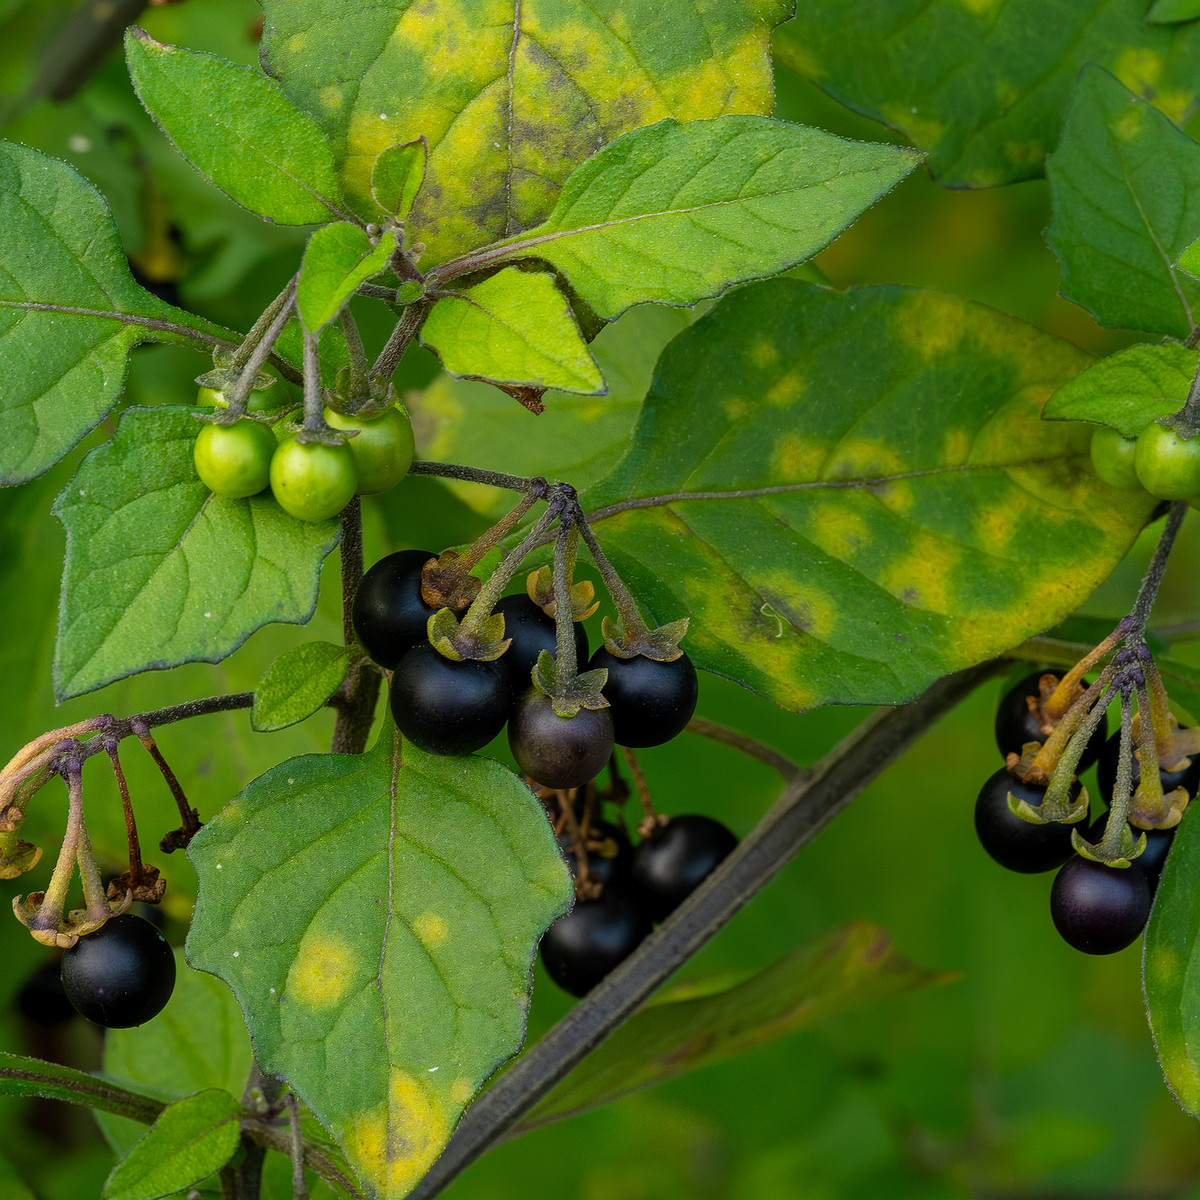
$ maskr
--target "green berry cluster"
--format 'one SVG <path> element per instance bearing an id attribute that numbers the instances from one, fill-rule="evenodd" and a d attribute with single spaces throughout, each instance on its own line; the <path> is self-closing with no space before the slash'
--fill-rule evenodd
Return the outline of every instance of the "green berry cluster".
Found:
<path id="1" fill-rule="evenodd" d="M 1142 490 L 1162 500 L 1186 500 L 1194 504 L 1200 503 L 1200 437 L 1186 438 L 1176 429 L 1153 420 L 1134 438 L 1127 438 L 1114 428 L 1103 426 L 1093 432 L 1090 449 L 1092 464 L 1097 474 L 1110 485 L 1127 490 Z"/>
<path id="2" fill-rule="evenodd" d="M 192 454 L 199 478 L 216 495 L 234 499 L 257 495 L 269 487 L 277 502 L 291 517 L 316 523 L 337 515 L 355 495 L 375 494 L 390 490 L 406 475 L 414 457 L 414 443 L 411 425 L 403 409 L 395 405 L 368 420 L 346 416 L 326 407 L 324 420 L 331 429 L 349 436 L 337 445 L 321 441 L 300 441 L 280 423 L 273 426 L 247 415 L 232 424 L 205 423 L 197 436 Z M 246 406 L 249 413 L 270 413 L 271 406 L 268 392 L 253 391 Z M 222 393 L 202 387 L 199 398 L 200 405 L 225 407 Z"/>

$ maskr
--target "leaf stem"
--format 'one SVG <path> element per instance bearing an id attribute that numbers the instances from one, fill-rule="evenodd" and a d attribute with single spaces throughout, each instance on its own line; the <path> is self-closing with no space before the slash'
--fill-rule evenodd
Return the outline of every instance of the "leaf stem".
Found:
<path id="1" fill-rule="evenodd" d="M 285 290 L 259 320 L 235 353 L 233 366 L 240 369 L 238 377 L 227 393 L 228 413 L 234 421 L 244 413 L 249 394 L 253 389 L 260 373 L 270 359 L 276 343 L 291 316 L 295 301 L 297 277 L 293 277 Z M 271 316 L 264 328 L 260 328 L 267 316 Z M 252 348 L 246 353 L 247 345 Z"/>
<path id="2" fill-rule="evenodd" d="M 523 477 L 466 466 L 421 460 L 415 460 L 410 468 L 410 474 L 425 475 L 487 485 L 503 489 L 526 492 L 532 488 L 535 482 L 535 477 Z"/>
<path id="3" fill-rule="evenodd" d="M 411 1195 L 411 1200 L 430 1200 L 500 1138 L 562 1078 L 609 1035 L 681 965 L 704 944 L 868 784 L 943 715 L 1003 666 L 994 660 L 944 678 L 911 704 L 876 711 L 817 765 L 809 776 L 790 782 L 758 826 L 684 904 L 507 1071 L 465 1114 L 444 1152 Z"/>
<path id="4" fill-rule="evenodd" d="M 1127 620 L 1131 623 L 1130 633 L 1140 637 L 1144 632 L 1168 563 L 1172 548 L 1188 506 L 1186 501 L 1176 501 L 1171 506 L 1167 521 L 1140 587 L 1135 604 Z"/>
<path id="5" fill-rule="evenodd" d="M 788 783 L 806 776 L 810 773 L 776 749 L 741 732 L 700 717 L 693 717 L 686 727 L 687 731 L 732 747 L 763 763 L 775 771 Z"/>
<path id="6" fill-rule="evenodd" d="M 391 335 L 370 373 L 372 380 L 389 381 L 400 361 L 420 329 L 430 306 L 427 302 L 415 302 L 405 308 Z"/>

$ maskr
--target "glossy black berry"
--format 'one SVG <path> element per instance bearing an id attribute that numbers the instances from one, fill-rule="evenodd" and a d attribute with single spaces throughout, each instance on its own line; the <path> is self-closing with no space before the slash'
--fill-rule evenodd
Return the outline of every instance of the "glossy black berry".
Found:
<path id="1" fill-rule="evenodd" d="M 694 667 L 686 653 L 669 663 L 658 662 L 639 655 L 628 659 L 617 658 L 602 646 L 592 656 L 588 664 L 589 669 L 605 668 L 610 673 L 602 694 L 610 701 L 615 738 L 618 744 L 635 748 L 657 746 L 670 740 L 682 731 L 694 713 L 698 697 L 698 681 Z"/>
<path id="2" fill-rule="evenodd" d="M 737 837 L 720 822 L 704 815 L 689 814 L 674 817 L 663 827 L 656 830 L 635 848 L 632 865 L 632 880 L 641 901 L 655 921 L 662 921 L 705 880 L 739 843 Z"/>
<path id="3" fill-rule="evenodd" d="M 624 831 L 609 822 L 593 820 L 589 825 L 585 841 L 588 871 L 588 878 L 605 888 L 620 883 L 628 877 L 632 850 L 629 840 Z M 565 828 L 558 836 L 558 842 L 573 876 L 579 879 L 580 871 L 577 855 L 570 849 L 573 843 L 572 834 Z"/>
<path id="4" fill-rule="evenodd" d="M 402 734 L 421 749 L 440 755 L 467 755 L 480 749 L 501 732 L 509 714 L 511 695 L 509 679 L 497 662 L 468 660 L 457 662 L 446 659 L 427 640 L 407 652 L 394 671 L 391 692 L 391 712 Z"/>
<path id="5" fill-rule="evenodd" d="M 541 942 L 541 957 L 548 974 L 564 990 L 575 996 L 583 996 L 638 947 L 652 927 L 649 918 L 631 898 L 614 890 L 595 900 L 578 901 L 572 911 L 557 921 L 548 929 Z"/>
<path id="6" fill-rule="evenodd" d="M 975 828 L 981 845 L 993 859 L 1008 869 L 1023 873 L 1037 873 L 1061 866 L 1072 854 L 1071 825 L 1054 822 L 1039 825 L 1024 821 L 1009 810 L 1007 800 L 1009 792 L 1035 807 L 1041 805 L 1046 789 L 1025 784 L 1001 768 L 986 781 L 977 798 L 975 809 Z M 1072 787 L 1072 796 L 1078 795 L 1079 785 L 1077 781 Z"/>
<path id="7" fill-rule="evenodd" d="M 512 595 L 499 600 L 493 611 L 505 615 L 505 638 L 512 638 L 512 643 L 499 660 L 512 677 L 514 688 L 519 696 L 530 684 L 532 670 L 542 649 L 555 656 L 557 648 L 555 621 L 525 595 Z M 588 659 L 589 647 L 586 633 L 581 623 L 573 622 L 577 666 L 581 669 Z"/>
<path id="8" fill-rule="evenodd" d="M 159 930 L 143 919 L 127 913 L 109 919 L 98 931 L 81 937 L 77 944 L 64 952 L 61 965 L 61 978 L 67 996 L 77 1011 L 93 1023 L 108 1028 L 127 1028 L 142 1024 L 158 1014 L 166 1006 L 174 987 L 176 968 L 171 948 Z"/>
<path id="9" fill-rule="evenodd" d="M 1056 875 L 1051 891 L 1050 903 L 1052 919 L 1059 933 L 1072 947 L 1089 954 L 1107 954 L 1121 950 L 1136 940 L 1148 920 L 1151 904 L 1151 888 L 1142 868 L 1135 862 L 1128 868 L 1116 869 L 1075 855 Z"/>
<path id="10" fill-rule="evenodd" d="M 994 731 L 997 745 L 1002 755 L 1012 753 L 1021 754 L 1024 744 L 1033 741 L 1044 743 L 1050 734 L 1039 725 L 1029 707 L 1028 698 L 1040 699 L 1039 682 L 1044 672 L 1037 672 L 1027 677 L 1007 692 L 1001 700 L 997 710 Z M 1107 734 L 1107 718 L 1103 717 L 1089 740 L 1077 769 L 1080 773 L 1096 761 L 1102 750 Z"/>
<path id="11" fill-rule="evenodd" d="M 609 761 L 614 746 L 613 723 L 608 709 L 593 710 L 581 709 L 569 718 L 560 717 L 554 711 L 550 699 L 534 687 L 528 687 L 509 718 L 508 736 L 510 748 L 521 770 L 535 781 L 549 787 L 566 789 L 579 787 L 596 777 Z"/>
<path id="12" fill-rule="evenodd" d="M 435 610 L 423 601 L 420 594 L 422 567 L 436 555 L 424 550 L 405 550 L 388 555 L 373 565 L 363 577 L 356 592 L 352 608 L 352 621 L 356 636 L 372 659 L 381 667 L 393 669 L 408 650 L 426 639 L 428 619 Z"/>
<path id="13" fill-rule="evenodd" d="M 1102 803 L 1110 804 L 1117 777 L 1120 751 L 1120 732 L 1118 731 L 1104 743 L 1097 764 L 1097 779 Z M 1197 788 L 1200 784 L 1200 755 L 1191 756 L 1189 767 L 1171 773 L 1160 768 L 1159 772 L 1164 794 L 1181 787 L 1185 788 L 1191 797 L 1195 797 Z M 1137 753 L 1133 753 L 1131 758 L 1132 772 L 1132 789 L 1136 790 L 1141 778 L 1141 765 Z M 1136 751 L 1136 744 L 1132 749 Z"/>
<path id="14" fill-rule="evenodd" d="M 30 1024 L 45 1026 L 58 1025 L 76 1017 L 76 1009 L 67 996 L 62 982 L 60 968 L 57 961 L 43 963 L 23 983 L 16 996 L 16 1008 Z"/>
<path id="15" fill-rule="evenodd" d="M 1143 830 L 1130 826 L 1135 844 L 1141 832 L 1146 834 L 1146 847 L 1135 861 L 1145 874 L 1153 892 L 1157 887 L 1169 851 L 1175 835 L 1175 829 L 1159 830 L 1160 829 Z M 1094 845 L 1099 844 L 1104 834 L 1107 818 L 1107 813 L 1096 819 L 1089 828 L 1085 836 L 1087 841 Z"/>

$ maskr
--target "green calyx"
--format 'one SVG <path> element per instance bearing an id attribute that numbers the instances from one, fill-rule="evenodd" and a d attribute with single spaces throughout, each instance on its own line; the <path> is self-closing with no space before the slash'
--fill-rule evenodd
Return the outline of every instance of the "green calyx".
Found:
<path id="1" fill-rule="evenodd" d="M 602 632 L 605 648 L 617 658 L 631 658 L 639 655 L 658 662 L 671 662 L 680 658 L 683 652 L 679 644 L 688 629 L 690 618 L 681 618 L 653 629 L 645 628 L 640 632 L 626 633 L 622 624 L 605 617 L 602 621 Z"/>
<path id="2" fill-rule="evenodd" d="M 465 620 L 461 621 L 450 608 L 441 608 L 429 618 L 427 627 L 428 639 L 437 651 L 450 661 L 492 661 L 499 658 L 509 647 L 511 639 L 505 637 L 504 614 L 490 614 L 476 629 Z"/>
<path id="3" fill-rule="evenodd" d="M 532 673 L 532 681 L 535 688 L 550 699 L 555 714 L 563 719 L 573 717 L 582 709 L 597 710 L 610 706 L 602 691 L 607 682 L 608 671 L 604 668 L 590 670 L 564 678 L 556 657 L 544 649 L 540 653 Z"/>

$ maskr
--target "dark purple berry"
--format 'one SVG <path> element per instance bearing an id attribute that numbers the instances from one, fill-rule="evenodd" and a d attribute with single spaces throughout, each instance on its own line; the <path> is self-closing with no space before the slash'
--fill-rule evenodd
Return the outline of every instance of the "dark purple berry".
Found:
<path id="1" fill-rule="evenodd" d="M 583 996 L 635 950 L 649 932 L 651 925 L 648 917 L 634 901 L 615 890 L 603 894 L 599 899 L 577 902 L 573 910 L 550 926 L 541 941 L 541 957 L 547 972 L 557 985 L 572 995 Z"/>
<path id="2" fill-rule="evenodd" d="M 1121 950 L 1136 940 L 1148 920 L 1151 904 L 1151 889 L 1144 872 L 1136 862 L 1120 870 L 1075 855 L 1055 876 L 1050 899 L 1051 915 L 1058 932 L 1074 948 L 1089 954 L 1107 954 Z"/>
<path id="3" fill-rule="evenodd" d="M 388 555 L 373 565 L 363 577 L 356 592 L 352 607 L 352 621 L 356 636 L 372 659 L 381 667 L 393 670 L 407 651 L 426 639 L 428 619 L 435 610 L 423 601 L 420 594 L 422 568 L 435 554 L 422 550 L 405 550 Z"/>
<path id="4" fill-rule="evenodd" d="M 444 658 L 427 640 L 407 652 L 394 671 L 391 690 L 391 710 L 397 726 L 406 738 L 425 751 L 441 755 L 466 755 L 481 749 L 502 731 L 512 702 L 508 677 L 496 661 L 465 660 L 457 662 Z"/>
<path id="5" fill-rule="evenodd" d="M 975 829 L 982 846 L 994 860 L 1010 870 L 1023 873 L 1037 873 L 1061 866 L 1072 854 L 1071 825 L 1055 822 L 1036 824 L 1025 821 L 1010 811 L 1007 801 L 1009 793 L 1037 808 L 1044 799 L 1046 789 L 1021 782 L 1002 768 L 991 776 L 982 787 L 975 805 Z M 1072 796 L 1078 795 L 1079 785 L 1077 781 L 1072 787 Z"/>
<path id="6" fill-rule="evenodd" d="M 512 643 L 501 657 L 500 662 L 510 674 L 515 691 L 519 695 L 530 685 L 532 671 L 542 649 L 556 656 L 557 644 L 555 621 L 525 595 L 515 595 L 502 598 L 495 606 L 493 611 L 505 615 L 505 638 L 512 638 Z M 586 633 L 581 623 L 573 622 L 577 666 L 581 670 L 588 659 L 589 647 Z"/>
<path id="7" fill-rule="evenodd" d="M 579 787 L 596 777 L 609 761 L 614 745 L 612 720 L 607 709 L 581 709 L 573 716 L 564 719 L 554 712 L 550 698 L 531 686 L 525 692 L 509 719 L 508 737 L 511 750 L 521 770 L 537 782 L 548 787 L 566 789 Z"/>
<path id="8" fill-rule="evenodd" d="M 1174 828 L 1163 830 L 1159 829 L 1143 830 L 1130 826 L 1131 831 L 1135 844 L 1141 832 L 1146 834 L 1146 845 L 1143 853 L 1134 860 L 1145 874 L 1153 892 L 1157 887 L 1165 862 L 1176 832 Z M 1088 842 L 1096 846 L 1103 838 L 1108 817 L 1105 813 L 1093 822 L 1085 835 Z"/>
<path id="9" fill-rule="evenodd" d="M 999 703 L 995 720 L 995 736 L 997 745 L 1002 755 L 1012 753 L 1021 754 L 1024 744 L 1035 741 L 1044 744 L 1052 730 L 1041 726 L 1029 706 L 1029 698 L 1040 701 L 1039 681 L 1046 672 L 1037 672 L 1027 677 L 1005 694 Z M 1102 750 L 1107 734 L 1107 718 L 1103 717 L 1089 740 L 1077 769 L 1080 773 L 1097 760 Z"/>
<path id="10" fill-rule="evenodd" d="M 639 897 L 655 921 L 662 921 L 700 885 L 738 844 L 736 836 L 720 822 L 703 815 L 687 814 L 671 818 L 666 825 L 657 829 L 634 849 L 631 877 Z"/>
<path id="11" fill-rule="evenodd" d="M 585 840 L 588 871 L 588 878 L 605 888 L 619 883 L 628 876 L 632 851 L 629 840 L 624 831 L 609 822 L 595 820 L 590 823 Z M 578 879 L 580 872 L 576 854 L 570 849 L 573 839 L 569 830 L 565 829 L 558 836 L 558 842 L 573 876 Z"/>
<path id="12" fill-rule="evenodd" d="M 639 655 L 629 659 L 615 657 L 603 645 L 591 657 L 587 669 L 607 669 L 608 677 L 603 693 L 610 703 L 616 744 L 636 748 L 657 746 L 670 740 L 683 730 L 694 713 L 698 697 L 698 681 L 694 667 L 686 653 L 671 662 L 659 662 Z"/>
<path id="13" fill-rule="evenodd" d="M 95 1024 L 108 1028 L 127 1028 L 142 1024 L 158 1014 L 166 1005 L 173 991 L 176 973 L 175 961 L 170 946 L 159 930 L 142 918 L 126 913 L 109 919 L 98 931 L 82 936 L 75 945 L 64 952 L 61 965 L 61 978 L 67 996 L 78 1012 Z"/>

